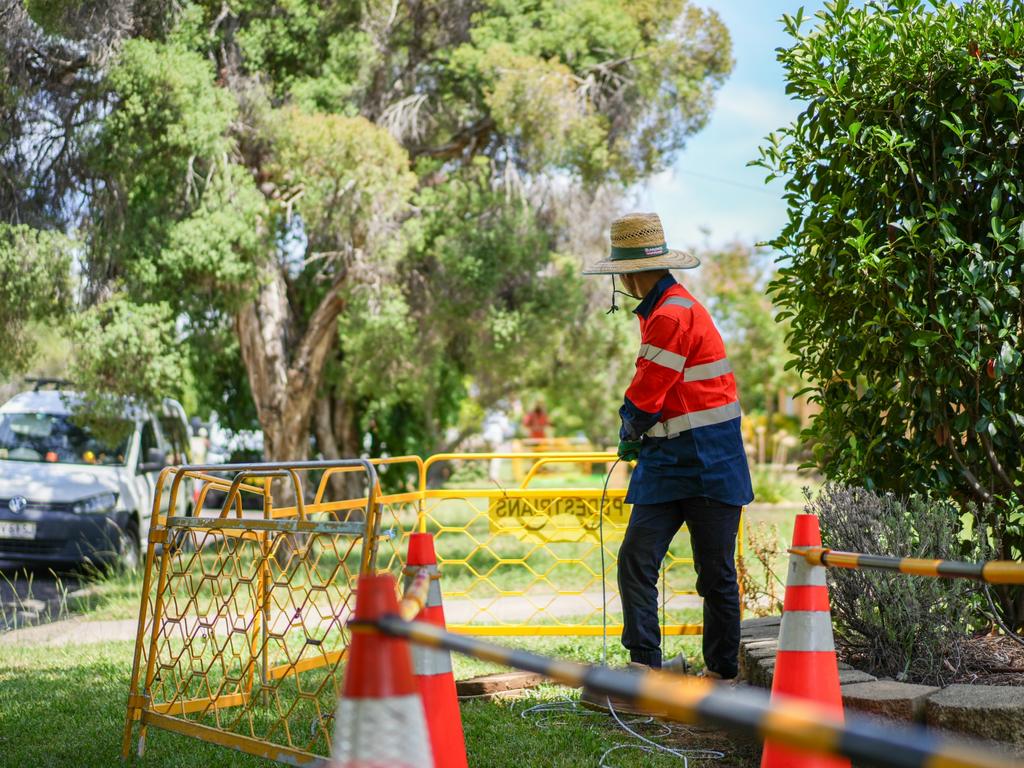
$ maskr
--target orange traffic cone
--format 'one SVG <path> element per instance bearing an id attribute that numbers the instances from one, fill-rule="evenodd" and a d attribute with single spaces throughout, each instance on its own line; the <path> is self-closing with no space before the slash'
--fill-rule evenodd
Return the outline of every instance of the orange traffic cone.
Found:
<path id="1" fill-rule="evenodd" d="M 338 703 L 331 765 L 337 768 L 433 768 L 423 705 L 413 678 L 410 653 L 406 641 L 360 629 L 358 623 L 354 628 L 345 671 L 343 693 Z M 355 619 L 357 623 L 375 621 L 379 616 L 398 613 L 395 579 L 389 573 L 359 577 L 356 595 Z"/>
<path id="2" fill-rule="evenodd" d="M 803 557 L 791 554 L 790 559 L 771 698 L 782 696 L 799 698 L 818 704 L 824 712 L 842 719 L 843 710 L 824 566 L 810 566 Z M 813 755 L 788 749 L 769 741 L 764 744 L 761 768 L 850 768 L 849 759 Z M 796 515 L 793 546 L 822 546 L 817 517 L 809 514 Z"/>
<path id="3" fill-rule="evenodd" d="M 449 650 L 414 645 L 412 649 L 413 668 L 426 713 L 435 767 L 440 768 L 468 768 L 463 730 Z M 407 555 L 406 589 L 418 570 L 425 567 L 430 572 L 431 580 L 426 605 L 416 618 L 446 629 L 433 537 L 426 533 L 414 533 L 410 536 Z"/>

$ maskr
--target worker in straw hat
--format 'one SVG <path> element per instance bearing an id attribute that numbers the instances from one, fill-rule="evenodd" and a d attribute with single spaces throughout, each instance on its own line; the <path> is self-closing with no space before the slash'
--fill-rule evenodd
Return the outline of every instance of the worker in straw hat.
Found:
<path id="1" fill-rule="evenodd" d="M 618 558 L 618 581 L 624 616 L 622 641 L 634 663 L 660 669 L 662 662 L 657 585 L 661 564 L 675 534 L 685 522 L 690 536 L 699 594 L 704 598 L 703 654 L 708 677 L 727 679 L 736 677 L 740 629 L 740 606 L 734 554 L 741 510 L 754 497 L 740 428 L 741 412 L 735 380 L 722 340 L 708 312 L 668 271 L 698 267 L 699 259 L 688 253 L 668 248 L 658 215 L 633 213 L 611 223 L 611 256 L 583 270 L 585 274 L 611 274 L 615 293 L 614 276 L 619 275 L 626 294 L 640 301 L 635 310 L 642 334 L 634 374 L 619 412 L 621 419 L 619 458 L 637 461 L 626 496 L 632 512 Z"/>

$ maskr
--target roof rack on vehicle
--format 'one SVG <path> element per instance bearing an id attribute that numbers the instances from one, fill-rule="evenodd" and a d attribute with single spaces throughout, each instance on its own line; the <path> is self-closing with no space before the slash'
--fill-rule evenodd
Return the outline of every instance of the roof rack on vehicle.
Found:
<path id="1" fill-rule="evenodd" d="M 26 377 L 26 383 L 34 384 L 33 391 L 38 392 L 47 387 L 51 387 L 55 390 L 59 390 L 74 385 L 71 381 L 63 378 L 43 377 Z"/>

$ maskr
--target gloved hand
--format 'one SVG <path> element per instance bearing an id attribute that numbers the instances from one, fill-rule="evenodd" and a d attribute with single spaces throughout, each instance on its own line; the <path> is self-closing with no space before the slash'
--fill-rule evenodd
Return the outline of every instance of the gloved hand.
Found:
<path id="1" fill-rule="evenodd" d="M 626 461 L 633 461 L 638 458 L 642 442 L 639 440 L 629 441 L 631 440 L 620 440 L 617 452 L 619 458 Z"/>

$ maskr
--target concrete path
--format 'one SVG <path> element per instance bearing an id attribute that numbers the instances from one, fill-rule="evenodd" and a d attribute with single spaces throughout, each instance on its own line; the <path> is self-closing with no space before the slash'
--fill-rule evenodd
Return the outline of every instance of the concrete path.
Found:
<path id="1" fill-rule="evenodd" d="M 135 641 L 138 620 L 123 620 L 91 621 L 79 617 L 69 619 L 20 629 L 0 634 L 0 647 L 21 645 L 42 646 L 57 646 L 80 645 L 125 640 Z"/>
<path id="2" fill-rule="evenodd" d="M 481 600 L 451 599 L 445 602 L 445 614 L 449 624 L 481 624 L 543 622 L 558 617 L 582 617 L 600 615 L 601 592 L 576 595 L 537 594 L 530 597 L 504 597 Z M 65 646 L 115 641 L 134 641 L 137 630 L 137 619 L 91 621 L 83 616 L 17 630 L 0 634 L 0 646 L 25 645 Z M 167 631 L 182 638 L 196 635 L 205 630 L 221 635 L 230 630 L 243 631 L 251 621 L 251 616 L 212 617 L 207 621 L 191 618 L 184 622 L 168 625 Z M 300 623 L 298 617 L 278 610 L 270 619 L 270 625 L 278 632 Z M 336 624 L 334 619 L 323 620 L 311 606 L 300 622 L 306 626 L 327 629 Z M 680 596 L 672 600 L 672 608 L 701 607 L 701 599 L 695 596 Z M 616 594 L 609 601 L 609 611 L 615 613 L 622 609 Z"/>

